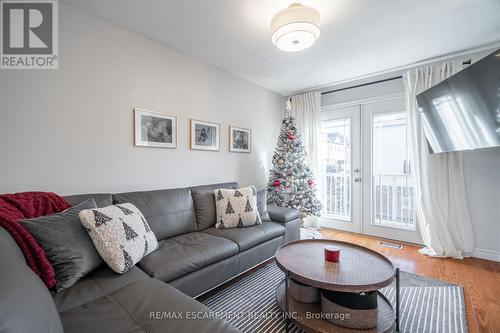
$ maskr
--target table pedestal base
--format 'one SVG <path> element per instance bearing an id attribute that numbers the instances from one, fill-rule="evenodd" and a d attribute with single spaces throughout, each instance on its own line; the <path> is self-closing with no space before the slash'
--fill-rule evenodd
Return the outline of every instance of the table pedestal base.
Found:
<path id="1" fill-rule="evenodd" d="M 335 325 L 326 320 L 321 318 L 321 307 L 320 303 L 309 304 L 297 302 L 290 295 L 288 298 L 288 313 L 290 314 L 292 322 L 307 332 L 322 333 L 352 333 L 356 332 L 375 333 L 386 333 L 393 332 L 395 328 L 395 318 L 393 309 L 389 302 L 383 297 L 378 295 L 378 324 L 376 328 L 367 330 L 359 330 L 346 328 Z M 278 287 L 276 293 L 277 304 L 285 313 L 287 305 L 286 298 L 285 280 L 283 280 Z"/>

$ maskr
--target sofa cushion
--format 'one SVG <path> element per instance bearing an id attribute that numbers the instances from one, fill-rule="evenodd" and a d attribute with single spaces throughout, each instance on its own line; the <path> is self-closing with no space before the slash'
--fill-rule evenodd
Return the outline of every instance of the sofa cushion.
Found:
<path id="1" fill-rule="evenodd" d="M 214 227 L 203 230 L 203 232 L 211 235 L 219 237 L 228 239 L 237 244 L 240 252 L 259 244 L 266 240 L 266 235 L 264 231 L 258 226 L 254 226 L 242 228 L 220 229 Z"/>
<path id="2" fill-rule="evenodd" d="M 163 281 L 168 282 L 216 262 L 237 254 L 238 252 L 238 246 L 233 242 L 229 240 L 200 232 L 194 232 L 181 235 L 160 241 L 158 249 L 144 258 L 137 266 L 142 269 L 149 275 Z"/>
<path id="3" fill-rule="evenodd" d="M 282 236 L 285 232 L 285 228 L 282 224 L 273 222 L 263 222 L 262 224 L 244 228 L 220 229 L 214 227 L 206 229 L 203 232 L 219 237 L 228 239 L 238 244 L 239 250 L 241 252 L 267 241 Z"/>
<path id="4" fill-rule="evenodd" d="M 190 232 L 197 231 L 196 219 L 194 209 L 191 193 L 189 189 L 169 189 L 165 190 L 161 190 L 137 192 L 133 192 L 117 194 L 113 196 L 114 203 L 125 203 L 129 202 L 135 205 L 142 213 L 150 225 L 158 240 L 163 239 Z"/>
<path id="5" fill-rule="evenodd" d="M 58 293 L 53 292 L 52 296 L 58 311 L 63 312 L 96 300 L 105 296 L 132 283 L 136 282 L 143 279 L 151 278 L 139 268 L 134 267 L 124 274 L 120 274 L 113 272 L 108 266 L 103 265 L 80 280 L 73 286 Z"/>
<path id="6" fill-rule="evenodd" d="M 238 255 L 236 255 L 217 262 L 198 270 L 183 276 L 179 278 L 168 282 L 169 285 L 192 297 L 197 297 L 233 278 L 242 272 L 239 266 L 239 259 Z"/>
<path id="7" fill-rule="evenodd" d="M 264 222 L 260 225 L 254 227 L 260 229 L 264 232 L 266 237 L 266 241 L 284 235 L 286 230 L 283 224 L 274 222 Z"/>
<path id="8" fill-rule="evenodd" d="M 179 333 L 183 332 L 212 333 L 235 333 L 240 332 L 222 320 L 209 318 L 210 310 L 197 301 L 182 293 L 169 285 L 155 279 L 147 278 L 127 285 L 91 302 L 60 313 L 65 333 Z M 181 316 L 177 318 L 167 318 L 168 314 Z M 187 316 L 198 316 L 193 318 Z"/>
<path id="9" fill-rule="evenodd" d="M 157 240 L 155 236 L 141 212 L 132 203 L 124 203 L 117 205 L 112 205 L 102 208 L 88 209 L 82 210 L 79 214 L 81 222 L 88 232 L 98 252 L 111 269 L 118 273 L 125 273 L 145 256 L 155 250 L 158 246 Z"/>
<path id="10" fill-rule="evenodd" d="M 21 225 L 31 234 L 43 249 L 48 259 L 54 268 L 57 281 L 55 289 L 59 292 L 73 285 L 81 278 L 100 266 L 103 262 L 87 232 L 80 222 L 79 212 L 86 209 L 97 208 L 93 197 L 62 212 L 21 221 Z"/>
<path id="11" fill-rule="evenodd" d="M 96 193 L 94 194 L 84 194 L 65 196 L 64 198 L 70 205 L 74 206 L 81 203 L 85 201 L 93 198 L 98 208 L 99 207 L 105 207 L 111 205 L 113 200 L 112 195 L 113 194 L 107 193 Z"/>
<path id="12" fill-rule="evenodd" d="M 33 332 L 56 333 L 64 333 L 59 316 L 49 291 L 39 277 L 27 266 L 23 257 L 19 257 L 12 247 L 13 240 L 10 236 L 4 229 L 0 227 L 0 265 L 1 269 L 0 280 L 0 332 L 5 333 Z"/>
<path id="13" fill-rule="evenodd" d="M 216 222 L 216 213 L 215 202 L 214 189 L 228 189 L 239 188 L 238 183 L 234 182 L 224 183 L 191 187 L 191 191 L 195 209 L 196 213 L 196 218 L 198 226 L 198 230 L 200 231 L 214 226 Z"/>

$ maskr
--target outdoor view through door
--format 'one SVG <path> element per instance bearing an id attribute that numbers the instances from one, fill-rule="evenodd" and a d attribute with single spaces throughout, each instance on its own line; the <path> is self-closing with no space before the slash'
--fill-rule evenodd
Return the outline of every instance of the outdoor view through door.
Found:
<path id="1" fill-rule="evenodd" d="M 372 134 L 372 214 L 372 222 L 377 225 L 415 230 L 415 224 L 414 193 L 409 156 L 409 148 L 407 135 L 406 112 L 397 113 L 385 113 L 374 115 L 372 122 L 373 129 Z"/>
<path id="2" fill-rule="evenodd" d="M 318 186 L 323 204 L 322 218 L 320 224 L 327 227 L 377 236 L 392 239 L 417 243 L 421 241 L 416 221 L 414 181 L 410 161 L 410 151 L 404 99 L 394 99 L 347 106 L 327 106 L 322 109 L 318 144 L 320 159 L 319 182 Z"/>
<path id="3" fill-rule="evenodd" d="M 321 122 L 324 143 L 321 156 L 321 166 L 323 170 L 325 183 L 322 187 L 326 193 L 322 196 L 325 201 L 323 214 L 338 219 L 351 221 L 351 122 L 351 118 L 348 118 Z"/>

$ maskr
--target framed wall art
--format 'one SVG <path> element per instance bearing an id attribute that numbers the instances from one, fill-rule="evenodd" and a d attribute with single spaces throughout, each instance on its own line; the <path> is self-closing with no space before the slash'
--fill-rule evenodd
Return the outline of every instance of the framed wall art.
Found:
<path id="1" fill-rule="evenodd" d="M 232 152 L 240 152 L 251 153 L 251 130 L 249 129 L 231 126 L 229 128 L 229 150 Z"/>
<path id="2" fill-rule="evenodd" d="M 135 119 L 135 145 L 138 146 L 158 147 L 167 148 L 177 148 L 177 118 L 178 117 L 136 108 L 134 109 Z"/>
<path id="3" fill-rule="evenodd" d="M 191 119 L 191 149 L 196 150 L 220 151 L 220 124 L 204 121 L 199 120 Z"/>

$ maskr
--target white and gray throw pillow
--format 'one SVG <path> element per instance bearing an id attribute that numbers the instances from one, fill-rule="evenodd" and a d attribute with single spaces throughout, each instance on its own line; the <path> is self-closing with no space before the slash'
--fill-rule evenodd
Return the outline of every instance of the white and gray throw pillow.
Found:
<path id="1" fill-rule="evenodd" d="M 218 189 L 214 191 L 216 204 L 217 222 L 215 227 L 220 229 L 253 226 L 262 223 L 257 207 L 257 193 L 254 186 L 237 189 Z"/>
<path id="2" fill-rule="evenodd" d="M 125 273 L 145 256 L 153 251 L 159 246 L 156 237 L 150 228 L 146 220 L 137 207 L 130 203 L 117 204 L 101 208 L 83 210 L 78 214 L 83 225 L 87 230 L 99 254 L 112 270 L 118 273 Z"/>

